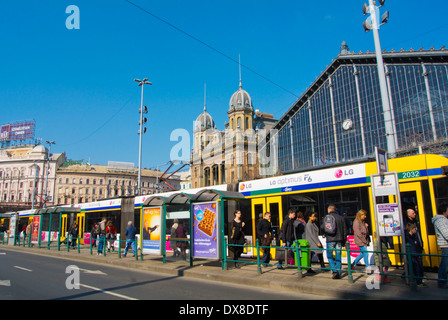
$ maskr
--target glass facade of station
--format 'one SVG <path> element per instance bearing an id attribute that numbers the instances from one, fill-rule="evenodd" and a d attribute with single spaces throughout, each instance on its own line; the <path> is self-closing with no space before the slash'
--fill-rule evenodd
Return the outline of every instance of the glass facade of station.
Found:
<path id="1" fill-rule="evenodd" d="M 280 172 L 284 173 L 297 170 L 336 163 L 355 161 L 374 156 L 375 146 L 387 150 L 386 132 L 381 99 L 376 60 L 368 59 L 341 59 L 337 58 L 329 69 L 314 84 L 314 89 L 309 89 L 286 114 L 277 126 L 278 162 Z M 418 59 L 419 52 L 414 52 L 411 59 L 400 59 L 401 53 L 391 54 L 385 64 L 387 82 L 391 107 L 397 152 L 405 154 L 422 146 L 426 148 L 436 145 L 446 145 L 448 140 L 447 133 L 448 109 L 448 62 L 448 52 L 444 50 L 444 57 L 440 63 L 440 56 L 436 59 Z"/>

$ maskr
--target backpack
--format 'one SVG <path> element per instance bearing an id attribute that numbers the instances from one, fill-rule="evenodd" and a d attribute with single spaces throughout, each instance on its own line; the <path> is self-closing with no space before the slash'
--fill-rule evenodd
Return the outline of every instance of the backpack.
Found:
<path id="1" fill-rule="evenodd" d="M 326 235 L 335 235 L 336 233 L 336 221 L 335 217 L 331 214 L 327 214 L 324 218 L 323 223 L 324 231 Z"/>
<path id="2" fill-rule="evenodd" d="M 99 228 L 99 234 L 104 235 L 106 234 L 106 227 L 104 222 L 102 222 L 98 224 Z"/>

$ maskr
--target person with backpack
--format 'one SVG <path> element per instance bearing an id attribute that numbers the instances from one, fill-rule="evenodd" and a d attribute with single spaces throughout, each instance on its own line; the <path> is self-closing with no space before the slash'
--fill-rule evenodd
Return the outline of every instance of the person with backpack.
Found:
<path id="1" fill-rule="evenodd" d="M 327 257 L 333 274 L 332 277 L 334 279 L 341 279 L 341 269 L 342 265 L 341 260 L 341 251 L 346 242 L 347 236 L 347 227 L 345 221 L 343 217 L 339 215 L 334 204 L 328 205 L 327 214 L 324 218 L 321 229 L 326 239 L 326 243 Z M 333 253 L 335 250 L 335 257 L 333 257 Z"/>

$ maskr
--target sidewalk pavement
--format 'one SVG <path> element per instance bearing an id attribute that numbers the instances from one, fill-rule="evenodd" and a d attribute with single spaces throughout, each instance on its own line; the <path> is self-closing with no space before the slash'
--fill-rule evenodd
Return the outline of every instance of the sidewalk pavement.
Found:
<path id="1" fill-rule="evenodd" d="M 316 295 L 316 300 L 320 297 L 327 299 L 388 300 L 448 300 L 448 289 L 438 289 L 436 280 L 424 280 L 428 287 L 411 289 L 400 276 L 404 270 L 392 268 L 389 272 L 397 276 L 389 276 L 390 283 L 380 285 L 379 289 L 375 289 L 373 283 L 373 277 L 360 272 L 364 268 L 358 267 L 357 272 L 353 274 L 353 283 L 349 282 L 347 274 L 343 273 L 342 279 L 334 280 L 331 273 L 316 269 L 316 274 L 306 274 L 304 271 L 301 279 L 297 268 L 289 267 L 279 271 L 275 265 L 262 268 L 262 274 L 258 273 L 256 261 L 251 259 L 251 263 L 244 264 L 244 260 L 240 261 L 241 269 L 231 268 L 223 271 L 220 261 L 194 260 L 192 267 L 186 262 L 178 258 L 174 260 L 169 253 L 165 264 L 160 256 L 148 255 L 143 255 L 143 261 L 134 259 L 131 252 L 125 257 L 119 258 L 117 252 L 111 252 L 104 256 L 98 256 L 94 247 L 92 256 L 89 249 L 83 248 L 79 254 L 76 249 L 71 249 L 68 253 L 66 247 L 61 247 L 60 252 L 53 245 L 49 251 L 46 246 L 39 249 L 35 246 L 31 248 L 0 244 L 0 250 L 11 250 L 21 252 L 44 255 L 68 259 L 73 262 L 80 261 L 112 265 L 119 267 L 148 271 L 171 275 L 256 287 L 267 289 L 287 291 L 299 293 Z M 437 273 L 425 273 L 426 278 L 437 279 Z M 371 282 L 370 290 L 365 282 Z M 228 262 L 228 266 L 233 266 L 233 262 Z"/>

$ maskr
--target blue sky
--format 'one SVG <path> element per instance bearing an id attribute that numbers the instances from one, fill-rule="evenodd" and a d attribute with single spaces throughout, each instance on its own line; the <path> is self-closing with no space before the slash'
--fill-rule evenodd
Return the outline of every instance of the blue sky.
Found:
<path id="1" fill-rule="evenodd" d="M 231 95 L 239 88 L 238 54 L 241 56 L 243 88 L 251 95 L 254 107 L 279 119 L 337 55 L 342 41 L 346 41 L 351 52 L 374 51 L 373 34 L 363 32 L 362 23 L 366 18 L 362 13 L 363 0 L 323 1 L 284 0 L 275 1 L 255 0 L 166 0 L 160 1 L 126 0 L 37 0 L 3 1 L 0 12 L 0 124 L 32 119 L 36 121 L 35 137 L 55 141 L 52 153 L 67 152 L 67 158 L 105 165 L 109 161 L 138 162 L 138 126 L 141 91 L 133 79 L 147 77 L 154 85 L 145 87 L 144 103 L 149 108 L 147 132 L 143 137 L 143 168 L 153 168 L 170 160 L 170 151 L 176 143 L 169 140 L 172 130 L 183 128 L 192 133 L 193 122 L 203 109 L 205 83 L 207 87 L 207 110 L 213 117 L 218 129 L 223 130 Z M 448 22 L 444 19 L 448 5 L 446 1 L 388 0 L 381 11 L 390 10 L 390 21 L 380 29 L 381 47 L 387 50 L 440 48 L 447 44 Z M 66 7 L 76 5 L 80 11 L 80 30 L 66 29 Z"/>

